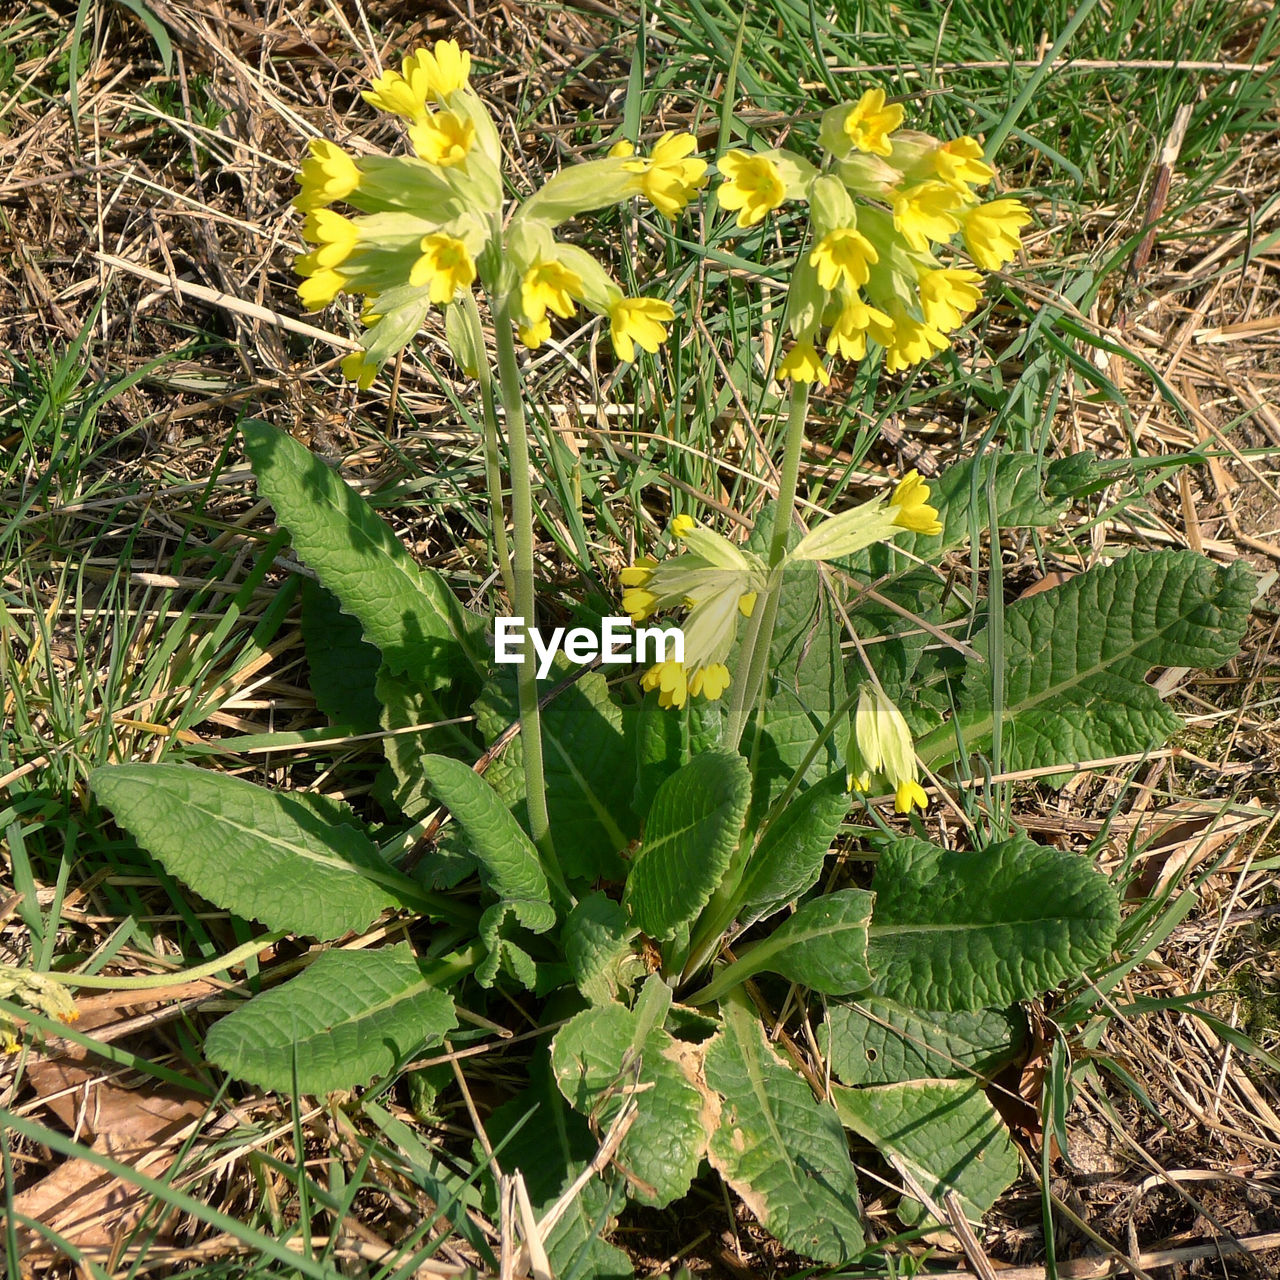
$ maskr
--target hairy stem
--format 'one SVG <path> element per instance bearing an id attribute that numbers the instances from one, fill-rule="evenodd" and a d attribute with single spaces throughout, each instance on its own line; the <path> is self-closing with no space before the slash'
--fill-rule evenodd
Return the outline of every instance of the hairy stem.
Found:
<path id="1" fill-rule="evenodd" d="M 554 854 L 546 800 L 536 665 L 531 629 L 536 624 L 535 607 L 536 598 L 533 559 L 534 523 L 527 424 L 524 411 L 522 385 L 514 344 L 510 294 L 497 301 L 494 314 L 500 392 L 507 434 L 514 545 L 514 608 L 523 621 L 523 661 L 518 668 L 518 695 L 529 832 L 539 850 L 548 880 L 566 899 L 570 897 Z"/>

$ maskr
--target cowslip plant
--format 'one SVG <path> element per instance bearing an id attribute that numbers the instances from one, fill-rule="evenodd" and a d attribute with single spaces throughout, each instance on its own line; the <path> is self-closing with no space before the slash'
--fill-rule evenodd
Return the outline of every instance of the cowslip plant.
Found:
<path id="1" fill-rule="evenodd" d="M 997 527 L 1050 528 L 1099 477 L 1094 460 L 987 451 L 926 481 L 911 471 L 879 497 L 800 526 L 795 501 L 811 384 L 829 376 L 818 352 L 900 366 L 938 351 L 979 298 L 980 273 L 1010 261 L 1028 215 L 1016 201 L 976 196 L 996 176 L 976 139 L 941 141 L 901 129 L 903 111 L 874 89 L 823 117 L 817 163 L 788 150 L 731 151 L 718 160 L 718 204 L 745 230 L 791 199 L 807 203 L 808 225 L 788 223 L 793 265 L 786 315 L 793 342 L 776 371 L 792 384 L 778 494 L 741 542 L 685 515 L 671 522 L 674 555 L 642 554 L 622 572 L 621 607 L 635 619 L 683 616 L 684 653 L 617 682 L 564 660 L 540 683 L 528 660 L 513 675 L 495 662 L 485 620 L 465 610 L 442 576 L 418 566 L 374 510 L 308 449 L 263 421 L 241 424 L 259 486 L 319 583 L 305 590 L 303 627 L 317 700 L 341 729 L 386 731 L 381 828 L 324 795 L 275 792 L 209 768 L 176 763 L 110 765 L 92 775 L 93 791 L 140 844 L 201 895 L 269 929 L 316 939 L 305 970 L 262 992 L 211 1027 L 206 1054 L 229 1074 L 266 1088 L 321 1093 L 387 1078 L 458 1029 L 461 1011 L 498 1018 L 520 991 L 562 1026 L 530 1061 L 527 1087 L 486 1120 L 503 1169 L 524 1171 L 554 1274 L 623 1276 L 631 1265 L 603 1236 L 626 1200 L 668 1206 L 710 1165 L 784 1246 L 817 1263 L 847 1264 L 867 1251 L 849 1135 L 878 1151 L 901 1195 L 895 1213 L 906 1228 L 943 1218 L 950 1203 L 977 1221 L 1019 1170 L 1014 1145 L 983 1090 L 1026 1034 L 1020 1004 L 1085 975 L 1109 956 L 1119 923 L 1115 890 L 1084 860 L 1011 828 L 974 830 L 967 850 L 935 844 L 914 812 L 976 766 L 1072 770 L 1075 762 L 1146 751 L 1180 725 L 1144 677 L 1153 665 L 1214 666 L 1234 656 L 1252 598 L 1250 575 L 1185 552 L 1129 553 L 998 611 L 958 596 L 935 566 L 984 527 L 975 510 L 998 513 Z M 530 475 L 515 339 L 546 341 L 549 319 L 582 304 L 606 317 L 620 359 L 657 346 L 674 311 L 663 300 L 624 300 L 600 263 L 555 236 L 566 218 L 638 194 L 672 218 L 696 195 L 707 170 L 681 135 L 564 170 L 517 206 L 503 205 L 497 136 L 458 47 L 444 41 L 373 82 L 369 102 L 406 119 L 413 156 L 351 158 L 321 140 L 302 167 L 304 302 L 320 303 L 343 289 L 365 294 L 368 337 L 346 372 L 361 383 L 440 306 L 458 363 L 478 379 L 494 466 L 507 438 L 516 551 L 503 576 L 517 614 L 533 619 Z M 815 1071 L 774 1022 L 787 1009 L 812 1026 L 830 1074 Z M 393 915 L 406 919 L 405 940 L 372 948 L 325 946 Z M 492 378 L 472 286 L 480 281 L 492 312 L 497 374 Z M 610 1157 L 567 1203 L 560 1199 L 605 1138 Z M 914 825 L 891 829 L 875 804 L 884 791 Z M 823 876 L 841 839 L 856 871 Z M 868 816 L 861 847 L 844 826 L 855 806 Z"/>

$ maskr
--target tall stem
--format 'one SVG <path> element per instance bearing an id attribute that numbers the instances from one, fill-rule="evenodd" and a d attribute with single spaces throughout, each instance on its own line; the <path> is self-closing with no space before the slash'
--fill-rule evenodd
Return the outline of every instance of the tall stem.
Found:
<path id="1" fill-rule="evenodd" d="M 514 344 L 510 294 L 504 294 L 493 307 L 500 391 L 505 419 L 512 500 L 514 603 L 516 614 L 523 619 L 523 661 L 518 668 L 518 695 L 529 832 L 540 852 L 548 879 L 569 896 L 554 855 L 547 807 L 536 671 L 537 658 L 532 641 L 536 599 L 533 560 L 534 524 L 528 440 L 521 381 Z"/>
<path id="2" fill-rule="evenodd" d="M 765 677 L 782 586 L 781 574 L 774 574 L 761 607 L 759 625 L 745 632 L 742 658 L 747 677 L 735 683 L 730 703 L 726 747 L 736 749 L 740 741 L 750 709 L 759 697 Z M 809 390 L 807 383 L 797 381 L 792 383 L 784 456 L 779 478 L 779 487 L 769 550 L 769 568 L 775 571 L 786 555 L 788 533 L 794 512 L 801 456 L 804 442 Z"/>
<path id="3" fill-rule="evenodd" d="M 511 555 L 505 527 L 505 512 L 502 497 L 502 477 L 500 453 L 500 435 L 494 398 L 492 373 L 485 354 L 485 344 L 479 311 L 472 290 L 463 290 L 463 305 L 476 361 L 476 374 L 481 389 L 484 426 L 483 443 L 486 484 L 488 490 L 494 550 L 504 591 L 514 607 L 515 591 Z"/>

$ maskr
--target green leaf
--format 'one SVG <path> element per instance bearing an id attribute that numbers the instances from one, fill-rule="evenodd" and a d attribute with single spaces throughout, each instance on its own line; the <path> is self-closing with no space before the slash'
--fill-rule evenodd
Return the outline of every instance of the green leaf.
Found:
<path id="1" fill-rule="evenodd" d="M 766 918 L 802 895 L 815 884 L 850 804 L 843 769 L 794 796 L 765 830 L 749 860 L 737 892 L 739 924 L 743 927 Z"/>
<path id="2" fill-rule="evenodd" d="M 376 648 L 363 640 L 359 621 L 341 610 L 337 597 L 312 579 L 306 577 L 303 581 L 301 627 L 307 659 L 309 682 L 317 704 L 332 724 L 363 733 L 376 732 L 380 724 L 381 705 L 376 694 L 376 680 L 381 658 Z"/>
<path id="3" fill-rule="evenodd" d="M 874 895 L 863 890 L 848 889 L 821 896 L 803 904 L 765 939 L 742 949 L 739 959 L 725 969 L 714 985 L 719 986 L 730 978 L 736 983 L 766 970 L 825 994 L 843 994 L 864 989 L 871 984 L 871 973 L 867 965 L 868 928 L 871 918 Z"/>
<path id="4" fill-rule="evenodd" d="M 834 1074 L 847 1085 L 874 1085 L 921 1079 L 987 1077 L 1014 1057 L 1025 1037 L 1025 1023 L 1020 1014 L 1010 1010 L 985 1009 L 953 1012 L 917 1010 L 880 996 L 864 995 L 853 1001 L 833 1001 L 828 1004 L 826 1022 L 818 1037 Z"/>
<path id="5" fill-rule="evenodd" d="M 536 934 L 552 928 L 556 918 L 536 848 L 488 783 L 463 762 L 445 756 L 426 755 L 419 764 L 439 802 L 445 805 L 468 838 L 470 852 L 477 858 L 482 881 L 501 900 L 484 912 L 480 924 L 481 936 L 491 955 L 475 972 L 482 985 L 491 985 L 503 956 L 516 966 L 513 972 L 527 986 L 533 985 L 532 963 L 520 949 L 510 946 L 502 929 L 509 917 Z"/>
<path id="6" fill-rule="evenodd" d="M 440 575 L 418 566 L 383 519 L 327 466 L 297 440 L 264 422 L 251 420 L 241 424 L 246 450 L 263 495 L 270 500 L 281 523 L 288 528 L 295 550 L 339 599 L 344 609 L 359 620 L 366 640 L 378 648 L 392 673 L 409 675 L 431 689 L 450 684 L 465 667 L 480 668 L 480 659 L 473 637 L 474 625 Z"/>
<path id="7" fill-rule="evenodd" d="M 172 42 L 165 26 L 158 16 L 150 11 L 142 0 L 118 0 L 143 23 L 156 46 L 161 58 L 166 76 L 172 75 L 173 55 Z"/>
<path id="8" fill-rule="evenodd" d="M 367 836 L 355 826 L 326 821 L 311 804 L 286 794 L 273 792 L 237 778 L 186 765 L 161 763 L 106 766 L 90 774 L 91 788 L 126 830 L 171 873 L 204 897 L 246 919 L 256 919 L 268 927 L 327 939 L 365 929 L 382 910 L 416 900 L 417 885 L 384 862 Z"/>
<path id="9" fill-rule="evenodd" d="M 754 782 L 753 824 L 762 818 L 807 755 L 817 736 L 847 697 L 848 686 L 840 644 L 842 633 L 838 617 L 822 596 L 820 574 L 813 564 L 791 565 L 784 574 L 766 681 L 767 702 L 763 729 L 757 733 L 753 719 L 743 742 L 748 750 Z M 812 784 L 843 768 L 841 732 L 831 733 L 806 770 L 805 780 Z"/>
<path id="10" fill-rule="evenodd" d="M 632 945 L 638 931 L 628 920 L 621 905 L 601 893 L 593 893 L 579 901 L 566 920 L 562 940 L 566 959 L 578 990 L 593 1004 L 606 1004 L 617 999 L 641 971 L 642 964 Z"/>
<path id="11" fill-rule="evenodd" d="M 1189 551 L 1139 553 L 1079 575 L 1052 590 L 1013 602 L 1005 609 L 1002 768 L 1023 770 L 1139 752 L 1160 746 L 1182 723 L 1143 679 L 1152 665 L 1215 667 L 1235 656 L 1248 618 L 1255 580 L 1250 569 L 1240 561 L 1224 569 Z M 994 720 L 988 633 L 981 634 L 973 644 L 983 660 L 967 664 L 961 686 L 957 721 L 933 731 L 916 744 L 921 758 L 932 764 L 955 756 L 957 729 L 967 752 L 990 750 Z"/>
<path id="12" fill-rule="evenodd" d="M 623 900 L 632 918 L 648 936 L 661 940 L 673 938 L 679 928 L 694 919 L 721 881 L 739 839 L 750 798 L 750 780 L 746 763 L 739 755 L 724 752 L 708 752 L 694 758 L 659 786 L 647 819 L 643 845 L 632 866 Z"/>
<path id="13" fill-rule="evenodd" d="M 587 672 L 548 703 L 540 714 L 548 813 L 552 832 L 572 832 L 572 839 L 557 840 L 557 855 L 567 878 L 582 880 L 622 880 L 626 868 L 620 854 L 639 833 L 639 823 L 632 811 L 633 747 L 626 734 L 623 709 L 611 699 L 607 680 L 601 672 Z M 509 809 L 522 814 L 525 804 L 522 739 L 517 735 L 491 763 L 485 775 Z M 507 679 L 489 685 L 474 706 L 482 733 L 489 743 L 519 718 L 513 683 Z"/>
<path id="14" fill-rule="evenodd" d="M 356 1087 L 379 1075 L 384 1076 L 414 1051 L 439 1044 L 456 1023 L 453 1001 L 445 992 L 433 989 L 407 944 L 370 951 L 326 951 L 298 976 L 248 1002 L 210 1028 L 206 1043 L 207 1057 L 234 1076 L 271 1091 L 292 1095 L 296 1070 L 297 1090 L 302 1093 L 319 1094 Z"/>
<path id="15" fill-rule="evenodd" d="M 720 702 L 699 698 L 689 699 L 682 709 L 660 707 L 658 691 L 648 692 L 637 714 L 634 734 L 636 754 L 636 777 L 631 806 L 637 815 L 647 814 L 658 788 L 664 780 L 696 755 L 719 748 L 723 726 L 723 710 Z"/>
<path id="16" fill-rule="evenodd" d="M 871 931 L 870 959 L 876 993 L 921 1009 L 966 1010 L 1003 1006 L 1034 997 L 1090 970 L 1109 954 L 1120 923 L 1116 894 L 1107 880 L 1078 855 L 1041 846 L 1020 832 L 972 853 L 944 849 L 917 838 L 895 839 L 884 848 L 873 880 L 876 902 Z"/>
<path id="17" fill-rule="evenodd" d="M 689 1078 L 696 1072 L 699 1050 L 676 1040 L 639 1008 L 633 1012 L 616 1003 L 582 1011 L 557 1033 L 552 1048 L 552 1064 L 560 1090 L 578 1112 L 591 1116 L 601 1137 L 605 1134 L 634 1090 L 639 1109 L 619 1148 L 618 1163 L 631 1177 L 631 1193 L 640 1202 L 661 1208 L 687 1193 L 710 1137 L 704 1122 L 702 1095 Z M 669 992 L 657 977 L 650 979 L 663 987 L 669 1005 Z"/>
<path id="18" fill-rule="evenodd" d="M 454 690 L 429 690 L 411 676 L 393 675 L 384 665 L 377 674 L 376 693 L 381 706 L 380 726 L 389 732 L 382 739 L 381 746 L 395 784 L 379 799 L 393 804 L 411 821 L 420 821 L 435 807 L 421 765 L 424 754 L 446 755 L 470 763 L 479 757 L 479 750 L 462 725 L 453 723 L 465 709 L 465 700 L 457 697 Z"/>
<path id="19" fill-rule="evenodd" d="M 830 1106 L 815 1099 L 808 1085 L 775 1054 L 751 1005 L 733 997 L 723 1007 L 723 1028 L 706 1046 L 704 1069 L 706 1084 L 721 1097 L 720 1122 L 711 1139 L 708 1158 L 761 1222 L 785 1247 L 820 1262 L 835 1265 L 857 1258 L 864 1246 L 856 1177 L 839 1117 Z"/>
<path id="20" fill-rule="evenodd" d="M 598 1145 L 584 1118 L 568 1108 L 555 1083 L 547 1053 L 535 1057 L 527 1090 L 498 1109 L 486 1120 L 486 1131 L 504 1173 L 522 1172 L 536 1216 L 541 1217 L 549 1210 L 595 1155 Z M 588 1280 L 629 1280 L 634 1271 L 626 1254 L 603 1240 L 622 1196 L 622 1188 L 610 1188 L 600 1177 L 592 1177 L 574 1198 L 545 1244 L 554 1277 L 580 1276 Z"/>
<path id="21" fill-rule="evenodd" d="M 977 1223 L 1021 1170 L 1017 1152 L 996 1112 L 985 1096 L 979 1082 L 949 1080 L 923 1080 L 855 1089 L 832 1086 L 832 1093 L 841 1122 L 877 1147 L 904 1179 L 906 1197 L 897 1214 L 907 1226 L 922 1221 L 929 1206 L 919 1199 L 920 1192 L 945 1213 L 942 1202 L 948 1190 L 958 1193 L 966 1218 Z M 909 1201 L 914 1198 L 923 1206 L 919 1210 Z"/>

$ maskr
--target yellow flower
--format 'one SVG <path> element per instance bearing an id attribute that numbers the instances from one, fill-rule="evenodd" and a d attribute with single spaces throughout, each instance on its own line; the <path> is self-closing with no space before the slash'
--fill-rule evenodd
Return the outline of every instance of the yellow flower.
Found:
<path id="1" fill-rule="evenodd" d="M 303 212 L 325 207 L 332 202 L 344 199 L 359 187 L 361 175 L 354 162 L 341 148 L 325 139 L 312 139 L 309 144 L 310 158 L 303 161 L 297 180 L 301 189 L 293 201 L 293 206 Z"/>
<path id="2" fill-rule="evenodd" d="M 305 276 L 298 290 L 299 300 L 307 311 L 319 311 L 332 302 L 337 295 L 346 287 L 349 277 L 333 269 L 314 266 L 314 269 L 304 270 L 304 265 L 311 266 L 305 259 L 312 259 L 315 255 L 307 255 L 295 261 L 295 269 Z"/>
<path id="3" fill-rule="evenodd" d="M 922 786 L 915 779 L 904 779 L 897 785 L 895 797 L 895 812 L 899 814 L 909 814 L 914 805 L 922 810 L 928 806 L 928 797 Z"/>
<path id="4" fill-rule="evenodd" d="M 362 98 L 372 106 L 387 113 L 400 116 L 415 124 L 424 121 L 428 113 L 426 94 L 416 87 L 403 75 L 394 71 L 388 71 L 372 80 L 370 90 L 362 91 Z"/>
<path id="5" fill-rule="evenodd" d="M 905 311 L 900 310 L 893 316 L 894 326 L 893 340 L 886 348 L 886 364 L 889 372 L 896 372 L 907 368 L 928 358 L 937 352 L 947 349 L 950 345 L 949 340 L 934 327 L 909 315 Z"/>
<path id="6" fill-rule="evenodd" d="M 529 324 L 517 326 L 517 335 L 524 346 L 531 350 L 536 350 L 550 338 L 551 332 L 550 322 L 545 315 L 539 319 Z"/>
<path id="7" fill-rule="evenodd" d="M 319 208 L 308 213 L 303 225 L 303 234 L 306 239 L 318 246 L 307 258 L 321 268 L 333 268 L 339 266 L 349 257 L 359 238 L 358 230 L 355 223 L 327 208 Z"/>
<path id="8" fill-rule="evenodd" d="M 425 121 L 410 128 L 409 133 L 411 143 L 417 155 L 422 159 L 441 167 L 452 166 L 465 160 L 475 140 L 475 124 L 451 111 L 427 114 Z"/>
<path id="9" fill-rule="evenodd" d="M 931 179 L 895 193 L 892 197 L 894 226 L 912 248 L 919 251 L 927 251 L 930 241 L 945 242 L 960 229 L 960 223 L 955 216 L 955 211 L 962 203 L 962 198 L 952 185 Z"/>
<path id="10" fill-rule="evenodd" d="M 682 662 L 670 660 L 653 665 L 642 679 L 643 688 L 660 690 L 660 704 L 665 707 L 681 707 L 689 696 L 719 698 L 731 680 L 725 661 L 733 646 L 739 617 L 750 617 L 767 579 L 767 570 L 760 558 L 682 513 L 671 522 L 671 532 L 687 549 L 659 564 L 646 556 L 622 571 L 623 607 L 637 624 L 658 612 L 681 607 L 688 610 L 682 629 L 683 643 Z"/>
<path id="11" fill-rule="evenodd" d="M 345 378 L 355 383 L 360 390 L 368 389 L 376 378 L 378 371 L 378 364 L 368 361 L 365 351 L 354 351 L 341 361 L 341 369 Z"/>
<path id="12" fill-rule="evenodd" d="M 852 227 L 835 228 L 824 236 L 809 255 L 809 262 L 816 270 L 820 286 L 827 291 L 834 291 L 844 282 L 852 291 L 866 284 L 869 278 L 869 265 L 879 262 L 879 255 L 869 239 Z"/>
<path id="13" fill-rule="evenodd" d="M 621 139 L 610 147 L 607 153 L 607 158 L 626 158 L 635 155 L 635 145 L 629 140 L 625 139 Z"/>
<path id="14" fill-rule="evenodd" d="M 641 193 L 666 217 L 675 219 L 706 181 L 707 162 L 691 155 L 698 148 L 695 135 L 669 132 L 660 137 L 648 158 L 638 158 L 623 166 L 625 171 L 638 174 Z M 611 157 L 633 154 L 634 150 L 630 143 L 625 143 L 627 150 L 619 150 L 624 144 L 620 143 L 609 151 Z"/>
<path id="15" fill-rule="evenodd" d="M 794 381 L 811 383 L 818 380 L 823 386 L 829 385 L 830 377 L 812 343 L 808 341 L 800 341 L 795 344 L 780 363 L 777 373 L 778 380 L 789 379 Z"/>
<path id="16" fill-rule="evenodd" d="M 846 117 L 843 126 L 848 139 L 858 151 L 888 157 L 893 150 L 888 135 L 901 125 L 905 112 L 901 104 L 885 105 L 886 95 L 882 88 L 873 88 L 865 92 Z"/>
<path id="17" fill-rule="evenodd" d="M 860 790 L 870 790 L 870 774 L 883 774 L 896 791 L 896 812 L 907 813 L 913 804 L 923 808 L 927 805 L 927 797 L 918 783 L 915 750 L 909 727 L 900 711 L 879 686 L 867 683 L 862 685 L 855 714 L 847 765 L 851 785 Z"/>
<path id="18" fill-rule="evenodd" d="M 651 666 L 641 679 L 642 686 L 646 691 L 659 690 L 659 705 L 664 708 L 681 708 L 686 704 L 688 693 L 688 683 L 684 664 L 673 660 L 668 660 Z"/>
<path id="19" fill-rule="evenodd" d="M 728 667 L 722 663 L 714 663 L 696 671 L 688 678 L 688 692 L 693 696 L 703 696 L 710 700 L 718 700 L 731 682 Z"/>
<path id="20" fill-rule="evenodd" d="M 883 312 L 869 305 L 856 295 L 847 298 L 839 315 L 831 327 L 826 344 L 827 353 L 848 360 L 859 360 L 865 357 L 867 335 L 885 347 L 893 340 L 894 330 L 890 317 Z"/>
<path id="21" fill-rule="evenodd" d="M 444 233 L 432 233 L 423 237 L 420 246 L 422 253 L 410 271 L 409 284 L 415 287 L 430 284 L 429 300 L 438 306 L 451 302 L 458 289 L 467 289 L 477 276 L 475 264 L 464 241 Z"/>
<path id="22" fill-rule="evenodd" d="M 896 526 L 920 534 L 933 536 L 943 532 L 943 526 L 938 519 L 938 510 L 927 503 L 931 491 L 916 469 L 911 469 L 895 488 L 891 497 L 888 512 Z"/>
<path id="23" fill-rule="evenodd" d="M 1014 258 L 1021 245 L 1020 228 L 1031 222 L 1031 214 L 1021 202 L 1015 199 L 1000 199 L 973 207 L 963 215 L 964 244 L 975 263 L 984 270 L 995 271 Z"/>
<path id="24" fill-rule="evenodd" d="M 982 277 L 979 272 L 960 268 L 922 270 L 919 275 L 920 300 L 926 323 L 943 333 L 956 329 L 963 323 L 964 319 L 980 302 L 982 291 Z"/>
<path id="25" fill-rule="evenodd" d="M 744 228 L 758 224 L 768 213 L 782 204 L 786 193 L 785 184 L 776 164 L 769 157 L 751 154 L 740 150 L 731 150 L 718 161 L 718 169 L 723 179 L 718 192 L 720 204 L 728 210 L 738 210 L 737 225 Z"/>
<path id="26" fill-rule="evenodd" d="M 630 361 L 635 359 L 635 346 L 639 345 L 645 352 L 655 353 L 668 336 L 665 326 L 674 319 L 674 310 L 667 302 L 652 298 L 620 298 L 611 305 L 609 312 L 611 341 L 615 352 L 621 360 Z"/>
<path id="27" fill-rule="evenodd" d="M 441 101 L 459 89 L 468 87 L 471 60 L 468 52 L 462 51 L 457 42 L 451 39 L 436 41 L 433 53 L 422 47 L 404 62 L 404 74 L 425 96 L 430 95 Z"/>
<path id="28" fill-rule="evenodd" d="M 539 261 L 525 273 L 521 286 L 522 307 L 525 315 L 532 321 L 542 321 L 548 309 L 565 320 L 574 315 L 574 297 L 582 295 L 583 281 L 579 274 L 554 260 Z"/>
<path id="29" fill-rule="evenodd" d="M 976 139 L 966 135 L 943 143 L 933 152 L 931 158 L 934 171 L 943 181 L 961 188 L 968 197 L 967 184 L 984 185 L 994 178 L 996 170 L 982 159 L 983 151 Z"/>

